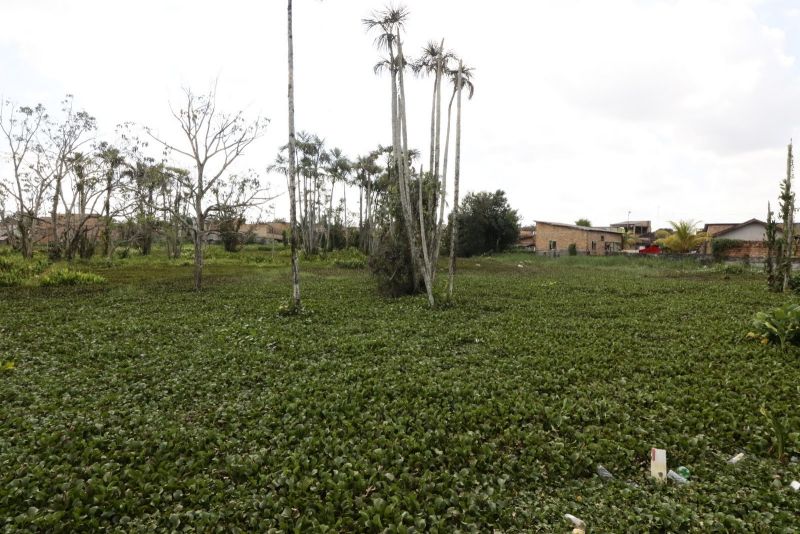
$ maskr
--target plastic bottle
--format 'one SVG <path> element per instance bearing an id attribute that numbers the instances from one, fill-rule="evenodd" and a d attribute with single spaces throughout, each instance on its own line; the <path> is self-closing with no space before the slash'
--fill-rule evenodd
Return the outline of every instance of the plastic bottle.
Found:
<path id="1" fill-rule="evenodd" d="M 667 474 L 667 478 L 668 478 L 679 484 L 684 484 L 688 483 L 688 480 L 679 474 L 672 470 L 669 470 Z"/>

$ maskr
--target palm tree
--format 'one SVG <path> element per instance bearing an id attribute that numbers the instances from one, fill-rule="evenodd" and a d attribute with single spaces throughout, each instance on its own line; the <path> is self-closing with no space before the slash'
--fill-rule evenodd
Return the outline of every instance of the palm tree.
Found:
<path id="1" fill-rule="evenodd" d="M 292 0 L 288 0 L 287 12 L 288 16 L 288 96 L 289 160 L 288 165 L 290 208 L 290 229 L 292 284 L 292 307 L 296 310 L 301 309 L 301 301 L 299 267 L 297 252 L 297 226 L 296 203 L 296 157 L 294 111 L 294 72 L 292 19 Z"/>
<path id="2" fill-rule="evenodd" d="M 459 65 L 455 75 L 455 93 L 457 97 L 457 108 L 455 154 L 454 185 L 454 194 L 451 228 L 451 243 L 448 274 L 447 294 L 450 299 L 452 297 L 455 269 L 455 255 L 457 239 L 458 221 L 460 168 L 461 127 L 462 115 L 462 92 L 465 87 L 468 89 L 468 96 L 471 100 L 474 92 L 474 86 L 470 80 L 471 74 L 467 76 L 471 69 L 464 67 L 463 62 L 459 60 Z M 448 113 L 448 141 L 449 139 L 449 111 Z M 445 157 L 445 167 L 446 165 L 446 155 Z"/>
<path id="3" fill-rule="evenodd" d="M 375 40 L 377 47 L 388 52 L 388 58 L 381 61 L 376 67 L 376 72 L 387 66 L 390 72 L 391 97 L 392 151 L 391 165 L 396 172 L 403 221 L 406 231 L 412 258 L 412 267 L 415 286 L 418 286 L 420 273 L 422 270 L 420 249 L 415 229 L 409 183 L 411 175 L 409 161 L 406 114 L 405 109 L 404 69 L 407 64 L 402 49 L 402 41 L 400 36 L 408 16 L 408 10 L 404 7 L 393 7 L 372 14 L 372 18 L 368 18 L 361 20 L 368 30 L 377 29 L 379 32 Z M 429 288 L 429 300 L 432 304 L 432 289 L 426 278 L 426 288 Z"/>
<path id="4" fill-rule="evenodd" d="M 346 194 L 346 180 L 351 171 L 352 164 L 339 148 L 333 148 L 327 154 L 325 162 L 325 168 L 331 182 L 331 188 L 329 196 L 329 206 L 327 219 L 326 238 L 326 247 L 329 251 L 332 250 L 331 241 L 331 228 L 333 216 L 333 202 L 335 185 L 339 181 L 345 182 L 345 196 Z M 345 232 L 346 230 L 346 195 L 345 197 Z"/>
<path id="5" fill-rule="evenodd" d="M 700 245 L 708 239 L 705 235 L 696 231 L 697 223 L 692 220 L 682 220 L 678 221 L 668 221 L 673 228 L 674 232 L 668 237 L 664 239 L 660 243 L 670 250 L 677 253 L 686 253 L 695 250 Z"/>

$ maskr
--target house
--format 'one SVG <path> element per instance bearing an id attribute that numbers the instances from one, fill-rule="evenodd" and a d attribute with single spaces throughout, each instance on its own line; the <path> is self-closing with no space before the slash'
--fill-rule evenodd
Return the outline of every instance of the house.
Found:
<path id="1" fill-rule="evenodd" d="M 727 258 L 763 258 L 767 256 L 766 239 L 766 222 L 753 218 L 741 223 L 714 223 L 705 225 L 704 230 L 711 239 L 703 246 L 703 253 L 712 254 L 715 248 L 715 242 L 719 243 L 723 240 L 733 241 L 724 250 L 723 256 Z M 795 248 L 800 242 L 800 224 L 794 224 L 794 236 Z M 779 238 L 783 236 L 782 224 L 778 224 L 776 234 Z"/>
<path id="2" fill-rule="evenodd" d="M 655 240 L 651 225 L 651 221 L 647 220 L 642 220 L 638 221 L 629 221 L 614 223 L 609 226 L 615 228 L 621 228 L 629 232 L 635 237 L 629 244 L 629 249 L 631 244 L 633 249 L 641 248 L 650 246 L 653 242 Z"/>
<path id="3" fill-rule="evenodd" d="M 603 255 L 622 250 L 623 234 L 619 229 L 608 227 L 586 227 L 569 224 L 550 222 L 536 221 L 536 231 L 535 235 L 536 251 L 543 254 L 555 255 L 568 254 L 570 245 L 574 245 L 577 253 L 585 255 Z"/>
<path id="4" fill-rule="evenodd" d="M 60 239 L 65 236 L 72 237 L 76 231 L 82 232 L 89 240 L 93 240 L 97 238 L 103 226 L 103 218 L 100 214 L 91 213 L 86 215 L 74 214 L 56 214 L 56 231 Z M 43 245 L 51 243 L 53 239 L 53 226 L 51 217 L 43 217 L 38 220 L 33 229 L 33 239 L 34 243 Z"/>
<path id="5" fill-rule="evenodd" d="M 289 223 L 281 222 L 270 222 L 268 223 L 261 223 L 243 224 L 240 230 L 241 233 L 250 237 L 254 242 L 261 243 L 278 242 L 282 244 L 290 226 Z"/>
<path id="6" fill-rule="evenodd" d="M 711 223 L 709 224 L 705 224 L 703 230 L 706 235 L 711 237 L 722 231 L 729 229 L 737 225 L 739 223 Z"/>
<path id="7" fill-rule="evenodd" d="M 613 223 L 609 227 L 618 228 L 622 228 L 631 232 L 635 237 L 640 237 L 651 233 L 651 221 L 647 220 L 640 221 L 629 221 Z"/>
<path id="8" fill-rule="evenodd" d="M 264 223 L 259 222 L 255 223 L 242 223 L 237 232 L 242 238 L 244 242 L 250 243 L 265 244 L 275 242 L 282 243 L 284 240 L 284 232 L 287 231 L 290 225 L 282 222 L 274 222 Z M 218 244 L 222 242 L 219 225 L 219 221 L 210 221 L 206 237 L 207 242 L 213 244 Z"/>

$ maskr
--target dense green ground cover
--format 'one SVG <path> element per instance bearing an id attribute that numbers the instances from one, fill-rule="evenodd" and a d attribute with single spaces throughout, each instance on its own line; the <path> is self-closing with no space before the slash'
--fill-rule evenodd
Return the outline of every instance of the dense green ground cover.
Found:
<path id="1" fill-rule="evenodd" d="M 771 458 L 772 429 L 759 411 L 762 403 L 785 420 L 793 455 L 800 449 L 800 355 L 742 341 L 754 312 L 785 301 L 767 292 L 762 275 L 730 275 L 677 263 L 623 258 L 534 258 L 519 256 L 462 260 L 456 306 L 429 312 L 423 298 L 381 299 L 365 270 L 337 268 L 332 261 L 306 262 L 302 276 L 307 314 L 285 317 L 275 313 L 289 294 L 288 268 L 268 251 L 249 250 L 243 262 L 225 254 L 210 254 L 206 291 L 191 292 L 191 267 L 180 262 L 131 260 L 82 266 L 109 280 L 92 286 L 0 288 L 0 364 L 13 360 L 15 369 L 0 372 L 0 516 L 5 531 L 116 528 L 121 531 L 183 530 L 254 531 L 455 531 L 568 532 L 564 512 L 584 518 L 594 532 L 800 532 L 800 494 L 787 486 L 800 476 L 800 463 L 780 464 Z M 651 446 L 667 448 L 670 466 L 689 466 L 693 482 L 685 486 L 652 484 L 646 476 Z M 605 485 L 593 472 L 599 462 L 619 478 Z M 724 461 L 741 450 L 749 455 L 735 467 Z"/>

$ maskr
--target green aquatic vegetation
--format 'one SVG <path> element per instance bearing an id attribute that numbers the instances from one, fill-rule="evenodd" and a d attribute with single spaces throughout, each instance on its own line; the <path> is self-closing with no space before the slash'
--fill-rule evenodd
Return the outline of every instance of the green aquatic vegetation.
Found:
<path id="1" fill-rule="evenodd" d="M 13 362 L 13 371 L 0 373 L 0 524 L 4 531 L 171 531 L 175 530 L 269 532 L 567 532 L 564 512 L 583 518 L 594 532 L 792 532 L 800 515 L 800 500 L 787 483 L 800 477 L 800 464 L 775 461 L 775 430 L 760 407 L 781 418 L 786 458 L 800 452 L 797 359 L 765 345 L 741 342 L 755 312 L 783 304 L 783 296 L 770 293 L 757 272 L 732 276 L 688 263 L 646 258 L 539 258 L 522 254 L 461 260 L 453 305 L 429 310 L 424 297 L 381 298 L 367 270 L 337 268 L 333 257 L 302 263 L 304 313 L 279 313 L 291 287 L 286 257 L 268 263 L 271 251 L 247 250 L 240 260 L 212 250 L 204 291 L 192 291 L 191 267 L 176 261 L 134 258 L 77 265 L 107 279 L 104 285 L 0 288 L 0 362 Z M 648 480 L 648 452 L 654 446 L 667 449 L 670 469 L 683 464 L 692 471 L 691 485 L 655 485 Z M 594 472 L 600 462 L 615 475 L 605 483 Z M 725 460 L 743 450 L 748 456 L 734 467 Z"/>

